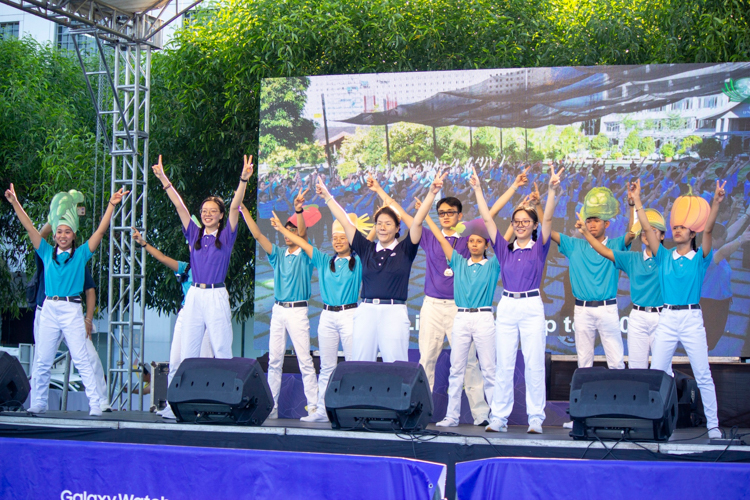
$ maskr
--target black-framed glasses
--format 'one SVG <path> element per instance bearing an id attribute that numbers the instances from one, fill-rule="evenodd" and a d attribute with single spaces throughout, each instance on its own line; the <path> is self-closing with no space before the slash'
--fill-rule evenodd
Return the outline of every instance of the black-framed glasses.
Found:
<path id="1" fill-rule="evenodd" d="M 514 227 L 528 227 L 532 224 L 532 220 L 515 220 L 511 222 Z"/>
<path id="2" fill-rule="evenodd" d="M 438 211 L 437 213 L 439 218 L 446 217 L 451 217 L 456 215 L 460 212 L 453 210 L 455 211 Z"/>

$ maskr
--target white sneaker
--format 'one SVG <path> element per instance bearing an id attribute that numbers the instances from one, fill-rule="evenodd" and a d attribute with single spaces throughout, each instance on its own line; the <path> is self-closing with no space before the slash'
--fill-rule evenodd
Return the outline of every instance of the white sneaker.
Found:
<path id="1" fill-rule="evenodd" d="M 39 406 L 33 406 L 26 410 L 26 412 L 32 414 L 42 414 L 46 413 L 47 409 L 43 407 Z"/>
<path id="2" fill-rule="evenodd" d="M 711 439 L 720 439 L 723 437 L 721 429 L 717 428 L 713 428 L 708 431 L 708 438 Z"/>
<path id="3" fill-rule="evenodd" d="M 460 423 L 454 419 L 446 418 L 441 421 L 435 424 L 438 427 L 457 427 Z"/>
<path id="4" fill-rule="evenodd" d="M 312 413 L 305 417 L 300 418 L 300 421 L 307 422 L 311 422 L 326 423 L 330 422 L 325 412 L 321 412 L 315 411 L 317 412 Z"/>
<path id="5" fill-rule="evenodd" d="M 161 412 L 160 414 L 162 418 L 172 420 L 176 420 L 176 416 L 173 412 L 170 405 L 167 405 Z"/>
<path id="6" fill-rule="evenodd" d="M 503 424 L 501 420 L 493 418 L 490 422 L 485 428 L 485 432 L 508 432 L 507 424 Z"/>
<path id="7" fill-rule="evenodd" d="M 90 407 L 90 409 L 89 416 L 93 416 L 98 417 L 102 416 L 102 410 L 97 406 L 92 406 L 94 407 Z"/>
<path id="8" fill-rule="evenodd" d="M 102 412 L 106 412 L 108 413 L 113 411 L 110 405 L 106 403 L 104 404 L 100 404 L 99 407 L 100 408 Z"/>
<path id="9" fill-rule="evenodd" d="M 542 434 L 543 432 L 542 425 L 540 421 L 536 420 L 532 420 L 529 424 L 528 428 L 527 433 L 532 434 Z"/>
<path id="10" fill-rule="evenodd" d="M 573 429 L 573 422 L 571 421 L 563 424 L 563 428 L 568 429 Z"/>

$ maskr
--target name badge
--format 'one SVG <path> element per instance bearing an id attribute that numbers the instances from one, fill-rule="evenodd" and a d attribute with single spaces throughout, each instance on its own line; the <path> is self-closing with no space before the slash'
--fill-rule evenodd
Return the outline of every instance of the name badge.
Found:
<path id="1" fill-rule="evenodd" d="M 453 277 L 454 275 L 454 273 L 452 269 L 451 268 L 447 268 L 444 272 L 444 276 L 449 277 Z"/>

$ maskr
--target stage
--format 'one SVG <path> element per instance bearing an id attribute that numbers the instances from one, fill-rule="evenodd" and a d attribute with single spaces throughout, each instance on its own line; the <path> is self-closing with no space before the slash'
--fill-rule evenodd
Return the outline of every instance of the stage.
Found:
<path id="1" fill-rule="evenodd" d="M 416 435 L 332 430 L 329 424 L 302 422 L 290 419 L 269 420 L 261 427 L 250 427 L 185 424 L 163 420 L 154 413 L 140 412 L 120 412 L 106 413 L 101 417 L 90 417 L 84 412 L 50 412 L 38 416 L 4 411 L 0 416 L 0 438 L 23 438 L 40 441 L 51 440 L 109 443 L 121 443 L 226 449 L 316 453 L 381 457 L 399 457 L 447 465 L 447 482 L 441 497 L 456 498 L 456 463 L 499 457 L 517 457 L 549 459 L 603 460 L 649 462 L 750 462 L 750 435 L 734 440 L 708 440 L 704 428 L 678 429 L 666 443 L 576 441 L 569 437 L 569 430 L 559 426 L 546 426 L 542 435 L 528 435 L 525 426 L 509 426 L 509 433 L 486 433 L 484 428 L 466 424 L 453 428 L 437 428 L 431 423 L 426 433 Z M 734 430 L 736 436 L 750 433 L 750 429 Z"/>

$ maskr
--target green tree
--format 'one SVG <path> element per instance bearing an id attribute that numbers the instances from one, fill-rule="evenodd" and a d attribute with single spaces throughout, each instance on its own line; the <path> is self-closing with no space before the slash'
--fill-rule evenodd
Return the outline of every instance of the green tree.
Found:
<path id="1" fill-rule="evenodd" d="M 353 162 L 361 167 L 373 167 L 386 164 L 386 158 L 385 131 L 383 127 L 358 127 L 353 135 L 346 138 L 339 150 L 339 156 L 347 162 Z M 340 175 L 346 175 L 339 170 Z"/>
<path id="2" fill-rule="evenodd" d="M 639 142 L 638 147 L 641 157 L 646 157 L 654 153 L 656 149 L 655 142 L 654 138 L 650 136 L 646 136 L 641 138 Z"/>
<path id="3" fill-rule="evenodd" d="M 666 158 L 672 158 L 674 155 L 676 151 L 674 144 L 667 142 L 660 147 L 660 153 Z"/>
<path id="4" fill-rule="evenodd" d="M 680 147 L 677 152 L 679 154 L 684 154 L 688 151 L 695 146 L 699 144 L 703 141 L 701 137 L 694 135 L 690 135 L 683 138 L 681 142 Z"/>
<path id="5" fill-rule="evenodd" d="M 635 154 L 635 151 L 638 151 L 641 143 L 641 139 L 637 130 L 631 130 L 631 131 L 624 140 L 623 147 L 623 152 L 628 155 Z"/>
<path id="6" fill-rule="evenodd" d="M 736 135 L 732 135 L 724 149 L 725 156 L 734 156 L 743 153 L 743 138 Z"/>
<path id="7" fill-rule="evenodd" d="M 413 163 L 430 161 L 434 159 L 431 129 L 421 125 L 401 122 L 389 127 L 389 135 L 392 163 L 397 164 L 409 162 Z"/>
<path id="8" fill-rule="evenodd" d="M 697 145 L 697 151 L 699 155 L 703 158 L 713 158 L 716 154 L 722 150 L 722 147 L 720 141 L 714 138 L 707 138 Z"/>
<path id="9" fill-rule="evenodd" d="M 605 134 L 600 132 L 599 134 L 591 139 L 590 146 L 591 151 L 593 155 L 597 158 L 603 157 L 605 153 L 609 148 L 609 138 Z"/>

